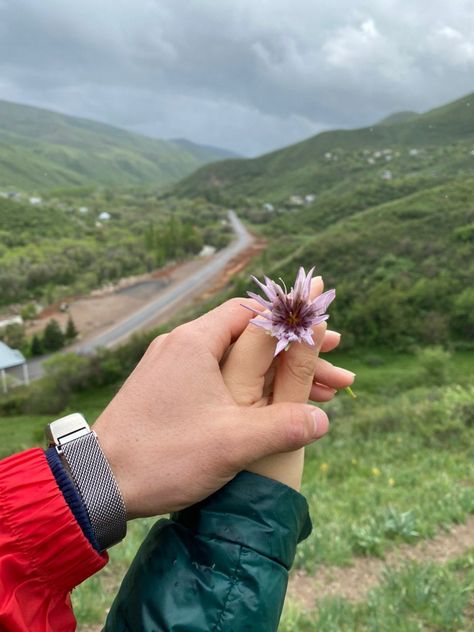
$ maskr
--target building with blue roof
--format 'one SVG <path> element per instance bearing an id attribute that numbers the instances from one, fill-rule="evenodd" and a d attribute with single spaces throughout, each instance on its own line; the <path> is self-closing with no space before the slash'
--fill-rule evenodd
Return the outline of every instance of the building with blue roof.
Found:
<path id="1" fill-rule="evenodd" d="M 8 389 L 7 376 L 7 370 L 22 366 L 23 372 L 23 380 L 25 384 L 29 383 L 28 367 L 25 358 L 22 353 L 18 350 L 11 348 L 3 342 L 0 341 L 0 370 L 3 392 L 6 393 Z"/>

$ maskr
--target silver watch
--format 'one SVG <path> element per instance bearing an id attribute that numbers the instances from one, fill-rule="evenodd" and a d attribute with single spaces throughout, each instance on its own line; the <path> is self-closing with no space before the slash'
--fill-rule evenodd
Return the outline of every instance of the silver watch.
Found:
<path id="1" fill-rule="evenodd" d="M 109 464 L 99 444 L 96 433 L 92 431 L 82 414 L 74 413 L 59 419 L 47 425 L 45 432 L 50 445 L 55 446 L 83 501 L 90 519 L 92 529 L 101 550 L 108 548 L 122 540 L 126 533 L 126 512 L 124 502 L 117 483 Z"/>

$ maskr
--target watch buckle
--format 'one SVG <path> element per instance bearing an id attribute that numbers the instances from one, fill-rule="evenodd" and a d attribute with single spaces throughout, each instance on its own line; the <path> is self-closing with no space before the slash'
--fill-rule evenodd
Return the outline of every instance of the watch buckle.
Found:
<path id="1" fill-rule="evenodd" d="M 56 446 L 57 451 L 61 453 L 61 446 L 80 437 L 90 433 L 91 430 L 88 424 L 82 415 L 78 413 L 73 413 L 57 420 L 47 425 L 45 433 L 50 445 Z"/>

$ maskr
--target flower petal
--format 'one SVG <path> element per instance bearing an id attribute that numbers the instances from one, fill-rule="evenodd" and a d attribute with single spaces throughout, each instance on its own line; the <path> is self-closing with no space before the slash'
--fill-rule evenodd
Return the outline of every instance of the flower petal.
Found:
<path id="1" fill-rule="evenodd" d="M 251 311 L 258 316 L 261 316 L 269 320 L 272 320 L 271 316 L 271 312 L 263 312 L 249 306 L 242 304 L 241 305 L 241 306 L 250 311 Z"/>
<path id="2" fill-rule="evenodd" d="M 306 277 L 304 284 L 304 290 L 303 292 L 304 300 L 309 300 L 312 279 L 315 267 L 312 267 L 309 271 Z"/>
<path id="3" fill-rule="evenodd" d="M 312 306 L 316 309 L 317 312 L 325 312 L 330 304 L 334 299 L 336 295 L 336 289 L 332 289 L 327 291 L 318 297 L 312 302 Z"/>
<path id="4" fill-rule="evenodd" d="M 270 300 L 271 301 L 273 301 L 276 297 L 275 293 L 272 287 L 270 286 L 265 285 L 258 280 L 255 276 L 252 276 L 253 281 L 264 291 L 266 295 Z M 269 280 L 272 284 L 271 280 Z"/>
<path id="5" fill-rule="evenodd" d="M 271 309 L 272 303 L 269 301 L 264 300 L 262 297 L 255 293 L 250 291 L 247 291 L 247 295 L 251 298 L 255 300 L 261 305 L 267 309 Z"/>
<path id="6" fill-rule="evenodd" d="M 283 338 L 278 341 L 278 342 L 275 349 L 274 357 L 276 356 L 282 351 L 286 348 L 289 343 L 289 341 L 285 338 Z"/>
<path id="7" fill-rule="evenodd" d="M 255 318 L 249 321 L 249 322 L 266 330 L 271 332 L 272 330 L 272 325 L 271 321 L 267 320 L 260 320 L 257 318 Z"/>

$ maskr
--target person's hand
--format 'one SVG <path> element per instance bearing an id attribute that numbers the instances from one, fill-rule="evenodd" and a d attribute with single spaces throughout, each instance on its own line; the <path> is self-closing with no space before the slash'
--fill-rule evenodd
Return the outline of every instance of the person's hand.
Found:
<path id="1" fill-rule="evenodd" d="M 295 450 L 319 438 L 327 431 L 328 421 L 324 411 L 302 403 L 280 403 L 258 408 L 239 406 L 225 385 L 219 364 L 228 348 L 246 328 L 253 314 L 241 304 L 255 305 L 248 299 L 233 299 L 198 319 L 177 328 L 169 334 L 155 339 L 134 371 L 94 425 L 99 441 L 117 479 L 129 518 L 166 513 L 186 507 L 206 497 L 221 487 L 249 465 L 270 454 Z"/>
<path id="2" fill-rule="evenodd" d="M 336 332 L 326 330 L 326 322 L 314 327 L 314 346 L 297 343 L 292 344 L 289 350 L 280 354 L 274 360 L 275 340 L 262 329 L 250 324 L 229 351 L 222 364 L 222 375 L 237 404 L 259 408 L 270 402 L 306 402 L 308 398 L 317 401 L 327 401 L 333 397 L 337 389 L 351 385 L 354 379 L 354 373 L 333 365 L 319 357 L 319 351 L 330 351 L 336 348 L 340 340 L 340 335 Z M 263 458 L 249 466 L 248 470 L 276 479 L 296 489 L 300 488 L 304 462 L 304 448 L 296 451 L 271 455 Z M 323 283 L 321 277 L 315 277 L 312 282 L 310 299 L 316 298 L 323 290 Z"/>

